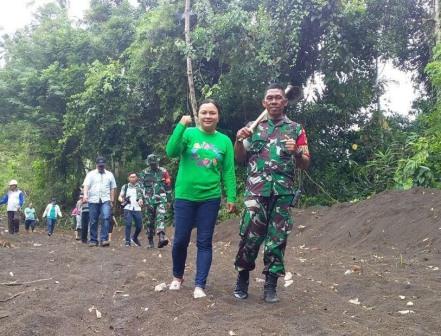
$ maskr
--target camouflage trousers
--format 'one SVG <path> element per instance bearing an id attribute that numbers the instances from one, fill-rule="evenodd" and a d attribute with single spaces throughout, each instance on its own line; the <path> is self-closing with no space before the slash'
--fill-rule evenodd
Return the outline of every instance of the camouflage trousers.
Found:
<path id="1" fill-rule="evenodd" d="M 280 276 L 285 276 L 284 258 L 284 254 L 287 242 L 287 238 L 293 227 L 293 221 L 289 212 L 289 207 L 294 195 L 275 195 L 270 197 L 250 196 L 245 198 L 245 208 L 241 219 L 240 232 L 241 239 L 235 262 L 235 266 L 238 271 L 243 270 L 247 270 L 252 271 L 255 267 L 255 263 L 259 250 L 261 244 L 264 243 L 264 256 L 263 254 L 264 267 L 263 274 L 271 273 Z"/>
<path id="2" fill-rule="evenodd" d="M 145 217 L 147 233 L 148 237 L 153 237 L 155 233 L 157 234 L 161 232 L 165 232 L 166 208 L 166 202 L 161 202 L 157 204 L 149 204 L 146 208 L 144 213 Z"/>

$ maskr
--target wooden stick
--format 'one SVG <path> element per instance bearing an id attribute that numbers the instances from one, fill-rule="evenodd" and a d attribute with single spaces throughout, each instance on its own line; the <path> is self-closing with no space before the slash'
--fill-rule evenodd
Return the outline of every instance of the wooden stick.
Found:
<path id="1" fill-rule="evenodd" d="M 19 292 L 15 294 L 8 298 L 0 300 L 0 302 L 6 302 L 11 300 L 20 295 L 25 293 L 25 291 L 21 291 L 23 292 Z"/>
<path id="2" fill-rule="evenodd" d="M 54 278 L 49 278 L 45 279 L 39 279 L 31 281 L 25 282 L 20 283 L 16 281 L 3 283 L 0 283 L 0 285 L 9 286 L 15 286 L 26 285 L 35 283 L 39 282 L 52 280 Z"/>

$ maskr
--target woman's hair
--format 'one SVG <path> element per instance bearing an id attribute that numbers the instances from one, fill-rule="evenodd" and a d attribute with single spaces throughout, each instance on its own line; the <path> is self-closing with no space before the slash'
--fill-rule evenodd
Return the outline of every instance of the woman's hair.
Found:
<path id="1" fill-rule="evenodd" d="M 203 104 L 208 104 L 210 103 L 214 105 L 217 108 L 219 115 L 221 111 L 221 108 L 218 102 L 213 99 L 209 98 L 204 100 L 199 104 L 199 107 L 198 112 L 200 108 Z"/>

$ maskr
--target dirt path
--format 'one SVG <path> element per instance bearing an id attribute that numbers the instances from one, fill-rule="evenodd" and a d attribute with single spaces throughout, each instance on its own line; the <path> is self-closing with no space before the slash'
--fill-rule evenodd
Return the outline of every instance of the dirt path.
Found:
<path id="1" fill-rule="evenodd" d="M 171 249 L 126 248 L 121 245 L 122 232 L 118 232 L 110 248 L 89 248 L 73 240 L 71 234 L 58 231 L 50 238 L 42 232 L 31 235 L 21 234 L 12 238 L 3 232 L 5 224 L 0 223 L 0 239 L 8 239 L 14 247 L 0 249 L 0 335 L 266 335 L 441 335 L 441 264 L 438 239 L 434 234 L 425 241 L 419 240 L 415 248 L 397 247 L 393 244 L 379 244 L 385 248 L 364 248 L 362 243 L 355 244 L 338 242 L 329 234 L 330 239 L 319 239 L 321 233 L 343 225 L 373 204 L 358 205 L 326 209 L 308 209 L 297 213 L 297 224 L 306 227 L 293 233 L 287 252 L 287 270 L 293 273 L 294 283 L 286 288 L 280 280 L 279 293 L 282 300 L 279 304 L 266 305 L 260 299 L 262 283 L 261 262 L 258 271 L 253 272 L 249 299 L 239 303 L 230 295 L 236 276 L 232 266 L 237 243 L 237 221 L 225 222 L 217 226 L 214 260 L 207 288 L 208 298 L 200 300 L 192 299 L 195 247 L 191 245 L 183 291 L 177 292 L 155 292 L 154 287 L 163 282 L 169 283 L 171 270 Z M 351 224 L 352 235 L 359 241 L 373 239 L 365 226 L 357 227 Z M 392 197 L 388 194 L 373 201 L 386 206 L 385 197 Z M 93 306 L 103 315 L 98 320 L 96 310 L 89 311 Z M 333 224 L 332 218 L 338 214 L 340 219 Z M 418 208 L 419 216 L 424 215 L 424 210 Z M 420 222 L 420 231 L 424 229 L 424 225 Z M 398 311 L 411 311 L 405 315 Z M 439 194 L 433 196 L 434 203 Z M 10 285 L 15 281 L 22 284 Z M 375 228 L 382 224 L 377 222 Z"/>

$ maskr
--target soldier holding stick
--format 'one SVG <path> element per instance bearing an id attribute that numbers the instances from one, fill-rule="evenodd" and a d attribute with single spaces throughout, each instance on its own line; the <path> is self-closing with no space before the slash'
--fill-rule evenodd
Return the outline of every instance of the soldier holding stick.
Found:
<path id="1" fill-rule="evenodd" d="M 289 102 L 283 87 L 277 84 L 272 84 L 267 89 L 262 104 L 266 110 L 259 117 L 257 123 L 251 123 L 238 131 L 234 147 L 236 161 L 241 164 L 247 164 L 247 177 L 245 195 L 245 208 L 241 222 L 240 231 L 241 240 L 235 262 L 235 268 L 239 272 L 234 293 L 234 297 L 245 300 L 248 296 L 249 274 L 254 268 L 260 245 L 264 243 L 264 273 L 266 277 L 264 287 L 264 300 L 269 303 L 279 302 L 276 291 L 278 277 L 285 275 L 284 256 L 288 236 L 294 224 L 288 210 L 295 194 L 294 178 L 295 168 L 306 169 L 309 164 L 309 154 L 306 135 L 305 131 L 301 125 L 290 120 L 283 111 Z"/>

